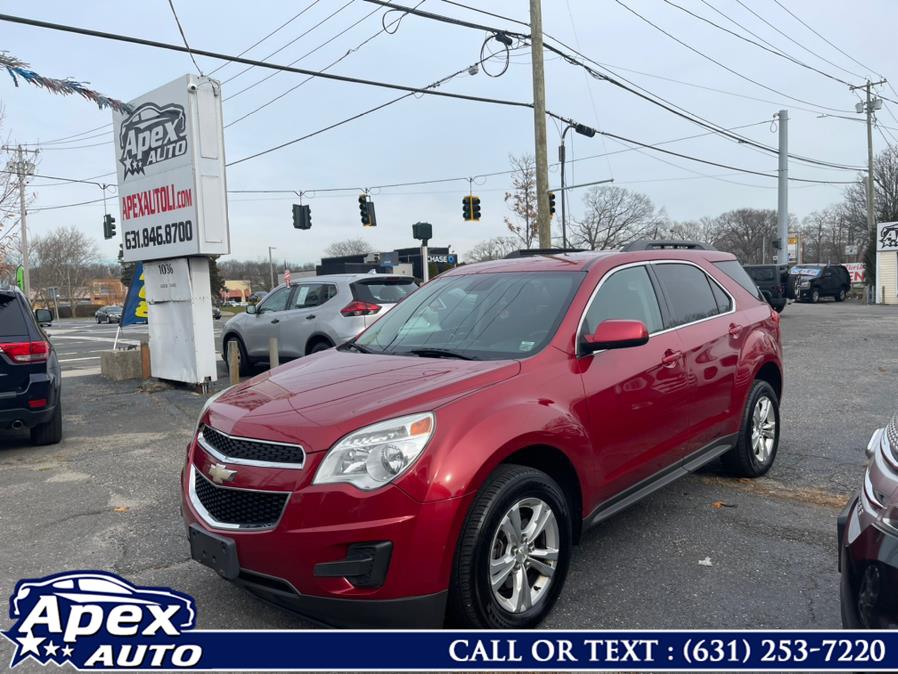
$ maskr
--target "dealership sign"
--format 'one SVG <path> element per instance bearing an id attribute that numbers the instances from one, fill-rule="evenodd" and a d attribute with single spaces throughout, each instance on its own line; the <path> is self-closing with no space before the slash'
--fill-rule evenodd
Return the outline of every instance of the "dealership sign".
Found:
<path id="1" fill-rule="evenodd" d="M 115 148 L 124 261 L 152 260 L 194 255 L 216 255 L 229 253 L 221 98 L 219 84 L 207 78 L 187 75 L 130 102 L 131 113 L 114 113 Z"/>
<path id="2" fill-rule="evenodd" d="M 898 222 L 878 223 L 877 234 L 877 251 L 883 252 L 888 251 L 898 251 Z"/>
<path id="3" fill-rule="evenodd" d="M 865 284 L 865 263 L 861 262 L 854 262 L 852 263 L 843 263 L 843 266 L 848 270 L 852 284 L 862 285 Z"/>

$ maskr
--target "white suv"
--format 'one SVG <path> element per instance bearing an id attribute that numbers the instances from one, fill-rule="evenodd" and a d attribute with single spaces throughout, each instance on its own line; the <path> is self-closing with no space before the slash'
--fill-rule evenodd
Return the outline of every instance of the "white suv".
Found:
<path id="1" fill-rule="evenodd" d="M 254 363 L 269 360 L 269 338 L 276 337 L 281 362 L 336 346 L 356 336 L 418 287 L 413 277 L 370 273 L 365 274 L 338 274 L 304 278 L 287 285 L 278 286 L 257 305 L 249 305 L 246 312 L 231 319 L 225 324 L 222 340 L 222 355 L 226 362 L 230 342 L 235 341 L 239 352 L 240 374 L 249 374 Z"/>

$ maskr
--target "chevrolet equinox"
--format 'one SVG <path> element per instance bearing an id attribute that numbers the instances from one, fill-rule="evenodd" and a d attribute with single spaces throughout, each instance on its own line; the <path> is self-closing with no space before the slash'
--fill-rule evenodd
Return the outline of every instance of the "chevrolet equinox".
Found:
<path id="1" fill-rule="evenodd" d="M 621 251 L 523 257 L 463 266 L 443 274 L 412 294 L 355 339 L 252 378 L 211 397 L 200 415 L 182 475 L 183 510 L 193 558 L 261 597 L 333 626 L 432 626 L 449 623 L 482 628 L 521 628 L 535 625 L 548 614 L 563 588 L 573 549 L 584 530 L 717 457 L 736 475 L 756 478 L 769 470 L 778 450 L 782 372 L 779 318 L 732 255 L 694 244 L 691 250 L 659 250 L 644 242 Z"/>

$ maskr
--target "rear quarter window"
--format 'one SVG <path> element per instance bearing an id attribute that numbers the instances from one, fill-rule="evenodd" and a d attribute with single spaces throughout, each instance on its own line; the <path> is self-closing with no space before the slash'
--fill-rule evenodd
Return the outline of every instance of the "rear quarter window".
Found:
<path id="1" fill-rule="evenodd" d="M 725 260 L 727 261 L 714 262 L 713 265 L 719 269 L 735 281 L 756 298 L 760 300 L 764 299 L 762 294 L 758 288 L 756 283 L 737 260 Z"/>
<path id="2" fill-rule="evenodd" d="M 21 303 L 15 294 L 0 293 L 0 340 L 4 340 L 12 337 L 27 337 L 29 333 L 27 320 Z"/>
<path id="3" fill-rule="evenodd" d="M 412 278 L 387 278 L 385 279 L 366 279 L 354 282 L 351 286 L 353 297 L 360 301 L 379 304 L 396 304 L 419 288 Z"/>

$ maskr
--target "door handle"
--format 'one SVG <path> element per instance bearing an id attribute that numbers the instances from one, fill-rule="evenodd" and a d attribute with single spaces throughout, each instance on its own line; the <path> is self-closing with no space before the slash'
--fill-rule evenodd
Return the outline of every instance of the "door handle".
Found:
<path id="1" fill-rule="evenodd" d="M 279 319 L 275 318 L 270 321 L 272 324 L 276 324 L 280 322 Z"/>
<path id="2" fill-rule="evenodd" d="M 682 358 L 682 352 L 668 349 L 664 354 L 662 358 L 662 364 L 666 367 L 671 367 L 677 364 L 677 362 Z"/>
<path id="3" fill-rule="evenodd" d="M 316 318 L 315 314 L 306 316 L 306 320 L 311 320 Z"/>
<path id="4" fill-rule="evenodd" d="M 743 326 L 734 323 L 730 323 L 728 332 L 730 336 L 735 338 L 739 336 L 743 330 Z"/>

